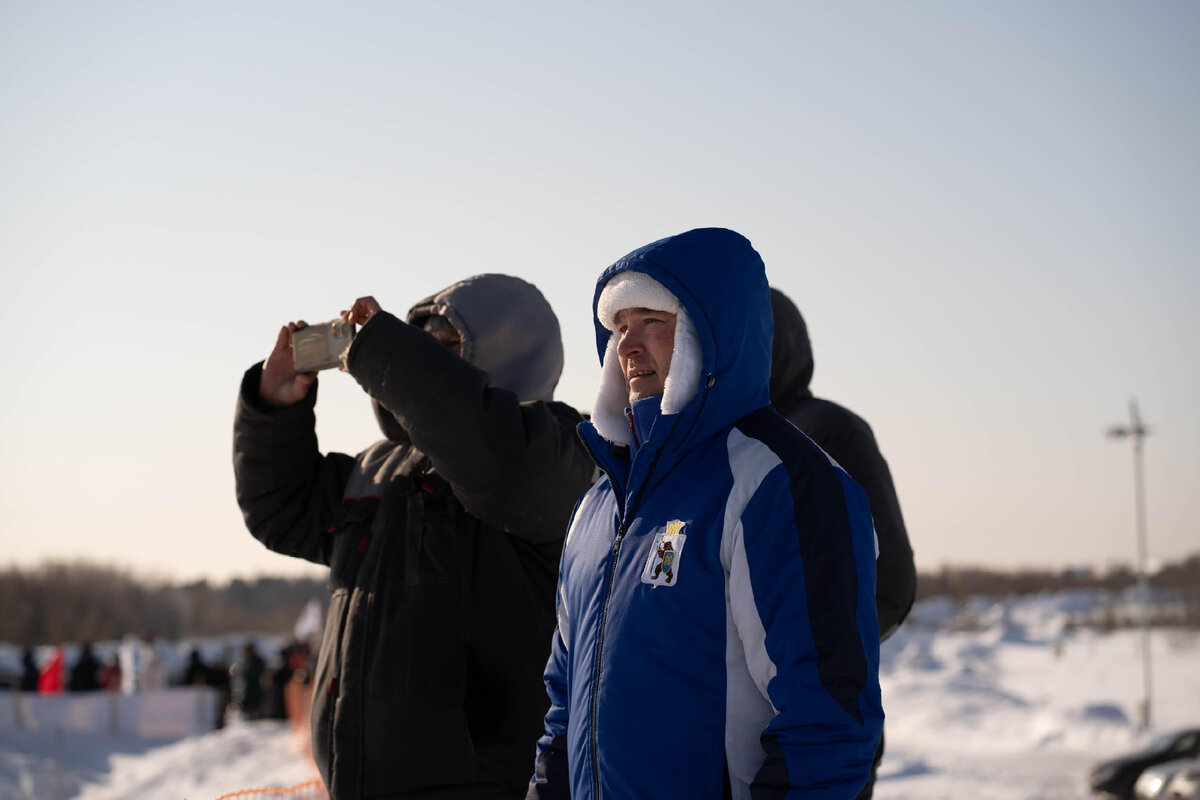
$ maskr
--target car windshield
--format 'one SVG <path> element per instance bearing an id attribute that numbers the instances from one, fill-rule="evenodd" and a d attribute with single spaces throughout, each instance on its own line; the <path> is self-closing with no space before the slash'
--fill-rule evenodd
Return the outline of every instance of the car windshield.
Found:
<path id="1" fill-rule="evenodd" d="M 1150 753 L 1159 753 L 1169 751 L 1178 738 L 1178 733 L 1171 733 L 1167 734 L 1161 734 L 1150 741 L 1145 748 L 1143 752 Z"/>

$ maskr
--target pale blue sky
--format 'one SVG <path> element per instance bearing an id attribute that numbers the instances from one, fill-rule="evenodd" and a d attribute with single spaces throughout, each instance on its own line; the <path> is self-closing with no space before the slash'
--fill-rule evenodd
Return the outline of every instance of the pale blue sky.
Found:
<path id="1" fill-rule="evenodd" d="M 598 373 L 588 313 L 593 279 L 606 264 L 643 243 L 697 226 L 729 226 L 747 235 L 808 319 L 817 359 L 813 389 L 870 420 L 894 475 L 919 565 L 1056 566 L 1129 562 L 1135 554 L 1131 448 L 1103 439 L 1135 394 L 1155 432 L 1146 445 L 1150 549 L 1159 560 L 1200 551 L 1193 494 L 1200 476 L 1200 267 L 1200 82 L 1200 5 L 1191 2 L 919 3 L 582 3 L 0 2 L 0 316 L 8 329 L 0 420 L 0 564 L 84 556 L 176 578 L 296 572 L 301 565 L 266 551 L 245 532 L 233 495 L 229 432 L 240 373 L 268 350 L 282 321 L 327 319 L 365 293 L 400 314 L 424 295 L 472 273 L 506 271 L 539 284 L 562 320 L 568 364 L 558 397 L 587 409 Z M 323 380 L 317 428 L 324 448 L 356 453 L 378 436 L 364 396 L 346 375 Z"/>

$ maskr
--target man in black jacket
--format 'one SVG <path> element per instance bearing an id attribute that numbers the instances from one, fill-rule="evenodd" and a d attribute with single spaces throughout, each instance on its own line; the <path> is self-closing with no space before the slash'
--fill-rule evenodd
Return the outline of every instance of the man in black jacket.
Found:
<path id="1" fill-rule="evenodd" d="M 865 490 L 873 519 L 878 543 L 876 603 L 881 641 L 894 633 L 909 612 L 915 598 L 916 576 L 913 554 L 890 473 L 867 422 L 851 411 L 831 401 L 814 397 L 809 386 L 814 368 L 814 360 L 805 322 L 798 309 L 786 295 L 772 287 L 771 292 L 774 327 L 770 397 L 772 406 L 799 428 L 831 456 Z M 877 770 L 883 753 L 882 738 L 870 778 L 857 800 L 871 799 Z"/>
<path id="2" fill-rule="evenodd" d="M 405 322 L 381 309 L 373 298 L 360 298 L 341 318 L 362 326 L 345 358 L 345 368 L 372 398 L 385 438 L 357 456 L 319 452 L 314 430 L 315 374 L 297 374 L 292 365 L 291 336 L 303 323 L 285 325 L 267 362 L 251 367 L 243 380 L 235 420 L 234 459 L 238 499 L 250 531 L 272 550 L 329 565 L 332 595 L 316 671 L 311 725 L 314 757 L 333 800 L 368 798 L 497 798 L 522 796 L 532 768 L 530 758 L 548 702 L 540 679 L 554 626 L 554 591 L 566 520 L 592 477 L 591 462 L 574 435 L 579 413 L 551 399 L 564 360 L 557 319 L 537 288 L 512 276 L 482 275 L 458 283 L 412 307 Z"/>

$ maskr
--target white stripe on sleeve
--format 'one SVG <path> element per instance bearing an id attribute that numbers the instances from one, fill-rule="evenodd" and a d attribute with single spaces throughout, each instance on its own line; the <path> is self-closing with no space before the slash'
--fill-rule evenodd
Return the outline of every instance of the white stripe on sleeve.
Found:
<path id="1" fill-rule="evenodd" d="M 755 603 L 743 539 L 742 513 L 768 473 L 782 463 L 764 444 L 733 429 L 726 441 L 733 484 L 726 503 L 721 546 L 721 558 L 726 576 L 726 664 L 727 684 L 725 746 L 734 800 L 750 800 L 749 787 L 765 757 L 759 740 L 763 730 L 777 712 L 770 702 L 766 688 L 777 671 L 766 650 L 765 631 Z"/>

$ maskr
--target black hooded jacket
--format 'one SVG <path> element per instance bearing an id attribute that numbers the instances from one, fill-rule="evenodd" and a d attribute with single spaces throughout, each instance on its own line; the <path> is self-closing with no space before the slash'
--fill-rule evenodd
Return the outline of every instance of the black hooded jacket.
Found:
<path id="1" fill-rule="evenodd" d="M 558 322 L 536 287 L 507 276 L 487 275 L 465 280 L 414 306 L 407 322 L 379 311 L 362 327 L 348 354 L 347 369 L 371 396 L 386 438 L 356 456 L 319 452 L 314 429 L 315 385 L 306 400 L 288 408 L 265 409 L 257 396 L 262 364 L 250 368 L 243 381 L 235 420 L 234 461 L 238 499 L 250 531 L 270 549 L 329 566 L 332 593 L 315 677 L 311 724 L 314 757 L 333 800 L 408 797 L 521 797 L 530 776 L 534 749 L 548 703 L 541 677 L 553 629 L 557 568 L 568 516 L 592 477 L 591 461 L 574 434 L 579 413 L 550 399 L 563 362 Z M 462 334 L 461 359 L 418 326 L 431 315 L 445 316 Z"/>
<path id="2" fill-rule="evenodd" d="M 814 397 L 809 387 L 813 373 L 814 361 L 806 325 L 798 309 L 781 291 L 771 288 L 774 323 L 770 399 L 773 407 L 799 428 L 839 463 L 866 492 L 878 539 L 876 602 L 881 640 L 895 631 L 909 612 L 915 598 L 916 576 L 913 554 L 888 466 L 866 421 L 849 410 L 831 401 Z"/>

